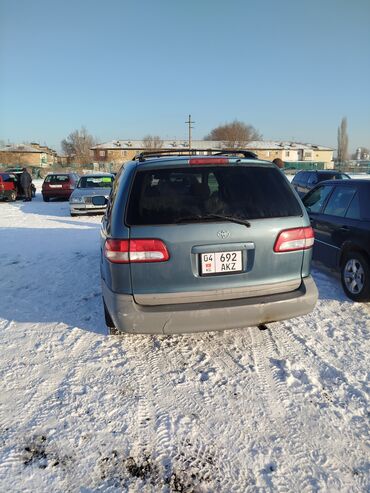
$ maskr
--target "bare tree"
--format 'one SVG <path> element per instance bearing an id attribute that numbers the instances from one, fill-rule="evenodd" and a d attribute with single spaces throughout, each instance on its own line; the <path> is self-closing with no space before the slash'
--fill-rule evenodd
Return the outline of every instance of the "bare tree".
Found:
<path id="1" fill-rule="evenodd" d="M 69 136 L 61 142 L 61 146 L 63 151 L 68 157 L 72 158 L 79 164 L 87 164 L 92 161 L 92 157 L 90 149 L 96 144 L 96 139 L 91 135 L 87 131 L 85 127 L 81 127 L 81 130 L 76 130 L 69 134 Z"/>
<path id="2" fill-rule="evenodd" d="M 159 136 L 153 135 L 146 135 L 143 139 L 143 144 L 145 149 L 150 150 L 161 149 L 163 145 L 163 140 L 161 140 Z"/>
<path id="3" fill-rule="evenodd" d="M 244 123 L 237 120 L 235 120 L 232 122 L 227 124 L 221 125 L 213 129 L 204 139 L 207 140 L 211 140 L 220 141 L 224 142 L 225 146 L 231 148 L 242 148 L 249 142 L 255 140 L 261 140 L 262 136 L 252 125 L 248 125 Z"/>
<path id="4" fill-rule="evenodd" d="M 337 160 L 340 164 L 341 163 L 345 162 L 348 158 L 348 142 L 347 125 L 347 121 L 346 117 L 343 117 L 340 125 L 338 128 L 338 135 L 337 140 L 338 144 L 337 153 Z"/>

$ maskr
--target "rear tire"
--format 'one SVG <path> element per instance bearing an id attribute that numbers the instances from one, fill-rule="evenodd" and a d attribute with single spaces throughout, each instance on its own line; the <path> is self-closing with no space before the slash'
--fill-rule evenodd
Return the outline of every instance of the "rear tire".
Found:
<path id="1" fill-rule="evenodd" d="M 45 202 L 49 202 L 50 198 L 44 195 L 43 196 L 43 201 Z"/>
<path id="2" fill-rule="evenodd" d="M 370 301 L 370 266 L 367 258 L 362 253 L 354 251 L 346 252 L 341 265 L 341 279 L 344 292 L 350 299 L 356 302 L 361 302 Z"/>
<path id="3" fill-rule="evenodd" d="M 12 191 L 9 196 L 9 201 L 13 201 L 12 202 L 16 200 L 17 196 L 17 195 L 16 191 Z"/>

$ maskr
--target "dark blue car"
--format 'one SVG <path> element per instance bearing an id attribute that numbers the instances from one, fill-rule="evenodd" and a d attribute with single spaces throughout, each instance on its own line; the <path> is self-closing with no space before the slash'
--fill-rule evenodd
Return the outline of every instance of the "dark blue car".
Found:
<path id="1" fill-rule="evenodd" d="M 330 268 L 339 269 L 343 288 L 347 296 L 354 301 L 370 301 L 370 180 L 364 179 L 354 179 L 350 180 L 332 180 L 321 183 L 304 196 L 302 200 L 310 217 L 311 222 L 315 235 L 315 242 L 313 252 L 313 259 L 321 262 Z"/>

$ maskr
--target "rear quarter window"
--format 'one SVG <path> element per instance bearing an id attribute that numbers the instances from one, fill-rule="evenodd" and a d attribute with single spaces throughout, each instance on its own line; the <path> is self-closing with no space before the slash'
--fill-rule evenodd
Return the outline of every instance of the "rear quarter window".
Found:
<path id="1" fill-rule="evenodd" d="M 258 219 L 278 217 L 297 216 L 302 215 L 302 209 L 291 189 L 289 184 L 277 169 L 259 166 L 231 166 L 209 167 L 202 167 L 170 168 L 155 170 L 138 170 L 135 176 L 128 204 L 126 220 L 127 224 L 134 225 L 174 224 L 186 220 L 192 221 L 209 220 L 212 214 L 232 216 L 241 219 Z"/>

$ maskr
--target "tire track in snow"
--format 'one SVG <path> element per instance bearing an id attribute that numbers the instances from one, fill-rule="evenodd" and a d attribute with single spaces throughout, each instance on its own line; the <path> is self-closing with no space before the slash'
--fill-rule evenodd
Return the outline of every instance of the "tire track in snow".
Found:
<path id="1" fill-rule="evenodd" d="M 255 474 L 251 465 L 246 465 L 243 459 L 248 456 L 251 445 L 255 440 L 254 431 L 259 425 L 259 417 L 265 416 L 267 411 L 262 401 L 256 397 L 258 393 L 255 387 L 256 382 L 253 378 L 255 369 L 240 362 L 242 354 L 238 346 L 244 347 L 252 358 L 252 341 L 249 327 L 242 332 L 238 330 L 237 334 L 223 331 L 221 340 L 218 335 L 206 333 L 202 341 L 203 351 L 208 354 L 212 363 L 219 367 L 227 380 L 231 378 L 236 380 L 238 384 L 236 391 L 238 398 L 232 400 L 229 412 L 235 419 L 220 424 L 228 428 L 218 430 L 227 434 L 232 447 L 227 456 L 232 457 L 232 463 L 238 464 L 239 475 L 236 479 L 240 489 L 237 491 L 245 491 L 249 488 L 254 488 L 256 480 Z M 268 442 L 259 434 L 259 444 Z M 215 390 L 220 391 L 221 387 Z M 241 417 L 242 422 L 238 421 Z"/>
<path id="2" fill-rule="evenodd" d="M 145 411 L 144 416 L 155 417 L 155 423 L 150 424 L 151 419 L 144 428 L 139 426 L 139 434 L 152 437 L 149 441 L 153 444 L 147 447 L 148 452 L 157 460 L 156 465 L 160 471 L 161 481 L 175 487 L 186 488 L 179 491 L 210 491 L 207 485 L 211 478 L 214 485 L 219 480 L 225 489 L 215 491 L 241 491 L 235 488 L 238 477 L 231 478 L 230 456 L 229 451 L 217 446 L 219 436 L 217 430 L 213 430 L 207 425 L 211 417 L 211 412 L 204 404 L 198 393 L 195 395 L 194 383 L 191 379 L 176 386 L 169 376 L 179 375 L 179 368 L 189 368 L 189 357 L 184 361 L 181 350 L 187 346 L 182 337 L 170 336 L 152 337 L 155 349 L 150 349 L 135 348 L 138 373 L 136 374 L 142 381 L 142 391 L 149 395 L 149 400 L 153 405 L 153 409 Z M 187 357 L 190 354 L 186 348 Z M 195 372 L 197 379 L 199 375 Z"/>
<path id="3" fill-rule="evenodd" d="M 212 398 L 199 390 L 199 373 L 193 368 L 200 366 L 204 359 L 202 355 L 194 354 L 193 344 L 197 347 L 198 340 L 203 338 L 204 334 L 200 336 L 185 336 L 182 340 L 178 338 L 179 343 L 172 345 L 166 355 L 167 362 L 173 373 L 177 373 L 177 369 L 179 365 L 193 374 L 195 378 L 184 380 L 179 391 L 175 387 L 176 399 L 180 404 L 183 411 L 187 411 L 187 416 L 181 419 L 181 427 L 176 430 L 182 437 L 179 452 L 175 462 L 182 463 L 182 467 L 194 471 L 196 476 L 200 477 L 206 481 L 214 476 L 217 469 L 216 482 L 224 485 L 226 491 L 240 491 L 235 488 L 240 478 L 231 466 L 234 462 L 233 457 L 229 450 L 224 450 L 218 441 L 223 434 L 219 428 L 215 428 L 217 432 L 208 424 L 213 422 L 214 410 Z M 212 438 L 212 445 L 207 441 Z M 189 349 L 189 340 L 192 347 Z M 197 437 L 193 436 L 196 431 Z"/>
<path id="4" fill-rule="evenodd" d="M 309 459 L 310 451 L 302 438 L 302 433 L 304 429 L 304 424 L 301 420 L 296 408 L 292 403 L 283 383 L 270 364 L 270 359 L 274 359 L 279 356 L 276 343 L 271 334 L 270 330 L 263 331 L 255 330 L 252 335 L 254 341 L 259 349 L 254 352 L 256 364 L 258 369 L 258 375 L 261 381 L 264 395 L 266 400 L 271 403 L 270 408 L 272 409 L 279 404 L 278 412 L 270 415 L 278 433 L 280 432 L 288 449 L 285 460 L 289 464 L 290 474 L 285 478 L 280 478 L 279 490 L 288 491 L 295 491 L 298 484 L 300 492 L 312 492 L 315 479 L 314 467 L 312 463 Z"/>
<path id="5" fill-rule="evenodd" d="M 126 344 L 126 349 L 134 364 L 134 374 L 139 392 L 137 415 L 137 429 L 138 439 L 132 448 L 131 454 L 136 461 L 150 460 L 153 464 L 153 477 L 146 479 L 150 482 L 155 480 L 158 491 L 168 482 L 172 472 L 172 464 L 171 459 L 174 454 L 173 438 L 171 434 L 172 422 L 171 414 L 172 406 L 170 388 L 164 391 L 163 387 L 167 387 L 163 372 L 158 361 L 157 351 L 152 346 L 153 339 L 146 336 L 124 336 L 132 338 L 132 344 Z M 161 399 L 161 393 L 165 398 Z"/>
<path id="6" fill-rule="evenodd" d="M 356 422 L 347 423 L 347 426 L 343 426 L 343 419 L 344 415 L 342 410 L 338 418 L 338 413 L 331 409 L 334 404 L 327 399 L 328 410 L 315 404 L 309 397 L 305 396 L 305 400 L 308 406 L 315 410 L 316 416 L 319 415 L 320 419 L 331 432 L 324 441 L 324 435 L 315 448 L 320 448 L 325 449 L 328 457 L 333 456 L 341 463 L 344 469 L 352 479 L 359 491 L 366 491 L 369 485 L 366 479 L 366 473 L 361 473 L 359 470 L 369 468 L 369 450 L 362 441 L 349 428 L 349 426 L 356 428 Z M 318 373 L 315 367 L 319 367 L 319 375 L 316 376 L 316 381 L 321 384 L 320 375 L 325 373 L 330 366 L 317 352 L 306 345 L 302 337 L 296 335 L 291 327 L 278 327 L 272 329 L 279 341 L 283 344 L 286 351 L 286 355 L 299 355 L 300 364 L 305 366 L 311 372 Z M 332 441 L 335 436 L 336 442 L 342 447 L 334 449 L 327 444 Z M 359 428 L 358 434 L 363 435 L 363 429 L 367 430 L 367 444 L 368 442 L 368 429 L 365 422 L 363 427 Z M 343 373 L 339 370 L 335 369 L 341 376 L 341 380 L 346 385 L 346 379 Z M 361 468 L 357 465 L 365 461 L 364 466 Z M 348 459 L 352 459 L 352 466 L 348 465 Z M 309 440 L 313 440 L 312 435 Z"/>

